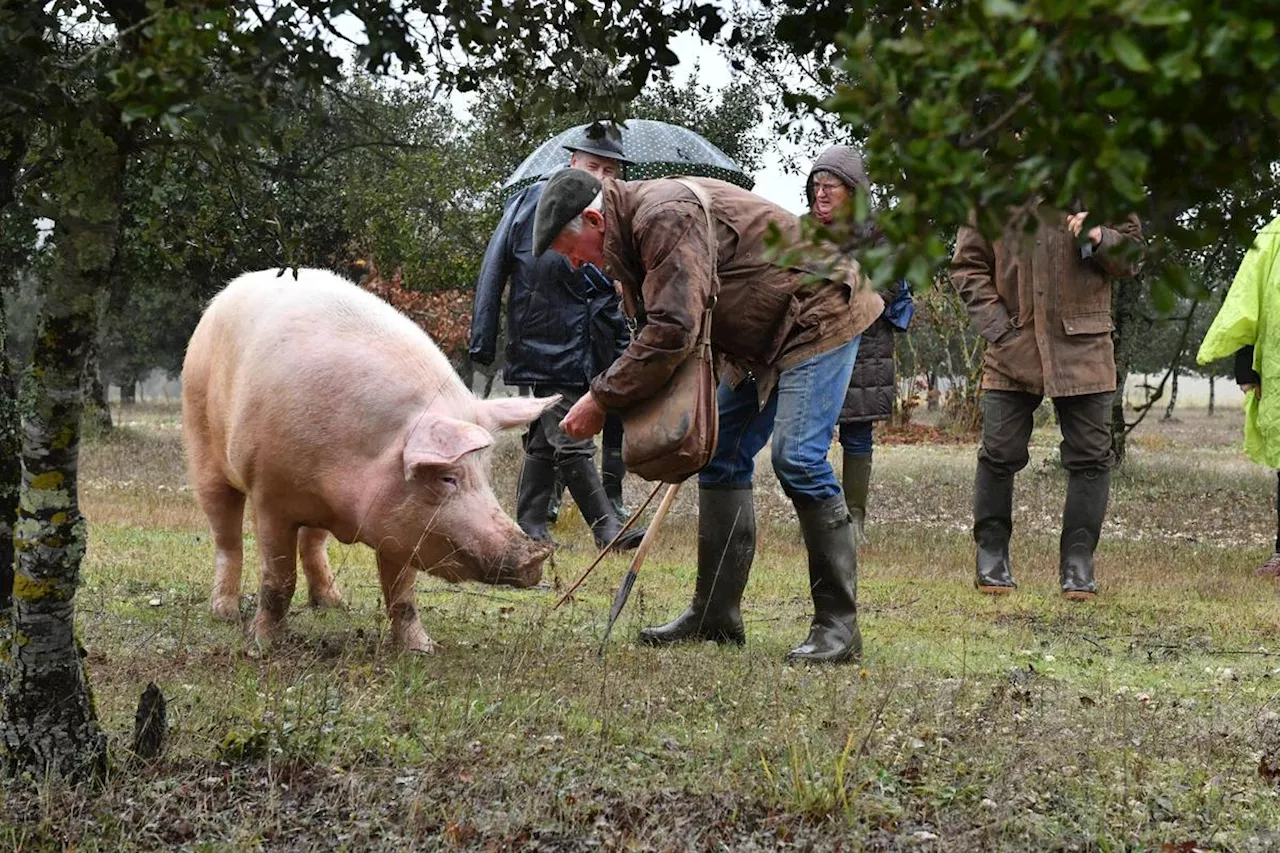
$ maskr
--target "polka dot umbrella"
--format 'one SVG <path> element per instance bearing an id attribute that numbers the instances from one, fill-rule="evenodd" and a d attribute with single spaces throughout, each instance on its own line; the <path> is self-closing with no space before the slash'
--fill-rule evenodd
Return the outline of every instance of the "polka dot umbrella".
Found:
<path id="1" fill-rule="evenodd" d="M 697 133 L 681 126 L 654 120 L 631 119 L 622 124 L 621 143 L 628 161 L 624 177 L 628 180 L 640 180 L 676 175 L 708 177 L 728 181 L 749 190 L 755 181 L 720 149 Z M 512 193 L 567 165 L 571 154 L 564 146 L 586 142 L 589 125 L 579 125 L 564 131 L 545 142 L 529 155 L 503 184 L 504 193 Z"/>

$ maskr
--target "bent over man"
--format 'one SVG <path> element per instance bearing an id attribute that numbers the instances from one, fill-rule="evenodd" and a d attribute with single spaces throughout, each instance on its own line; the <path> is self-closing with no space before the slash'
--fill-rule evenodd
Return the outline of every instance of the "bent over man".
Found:
<path id="1" fill-rule="evenodd" d="M 1108 503 L 1112 464 L 1111 405 L 1117 382 L 1112 337 L 1112 280 L 1136 274 L 1144 244 L 1136 216 L 1119 225 L 1097 225 L 1080 237 L 1088 212 L 1067 214 L 1042 206 L 1030 213 L 1038 220 L 1032 233 L 1013 223 L 993 245 L 973 226 L 960 229 L 949 273 L 960 295 L 977 330 L 987 341 L 982 380 L 982 437 L 974 489 L 975 587 L 985 594 L 1004 594 L 1016 588 L 1009 559 L 1014 475 L 1028 464 L 1034 413 L 1045 396 L 1052 397 L 1062 434 L 1061 460 L 1069 475 L 1060 539 L 1060 584 L 1066 599 L 1091 599 L 1097 592 L 1093 561 Z"/>
<path id="2" fill-rule="evenodd" d="M 856 613 L 856 561 L 849 514 L 827 452 L 856 355 L 859 334 L 882 313 L 883 301 L 858 281 L 806 281 L 803 272 L 771 263 L 764 239 L 772 223 L 793 239 L 799 233 L 798 217 L 732 184 L 708 179 L 688 179 L 708 197 L 714 224 L 710 230 L 700 196 L 681 180 L 601 181 L 582 171 L 568 170 L 553 176 L 539 201 L 535 224 L 535 252 L 553 248 L 576 265 L 595 263 L 620 284 L 645 323 L 624 352 L 571 409 L 562 424 L 568 435 L 589 437 L 600 429 L 607 410 L 621 410 L 661 393 L 678 365 L 692 353 L 717 275 L 720 286 L 711 324 L 711 343 L 727 374 L 718 391 L 720 431 L 716 454 L 699 476 L 698 577 L 691 606 L 668 625 L 643 630 L 640 641 L 653 646 L 702 639 L 741 645 L 746 639 L 739 607 L 754 556 L 756 535 L 752 490 L 755 456 L 772 437 L 772 465 L 798 516 L 807 550 L 814 611 L 808 638 L 789 653 L 788 661 L 844 662 L 860 657 L 862 643 Z"/>

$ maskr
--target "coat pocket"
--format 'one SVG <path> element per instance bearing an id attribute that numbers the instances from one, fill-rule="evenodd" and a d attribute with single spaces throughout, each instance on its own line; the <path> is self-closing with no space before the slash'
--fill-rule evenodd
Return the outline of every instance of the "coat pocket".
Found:
<path id="1" fill-rule="evenodd" d="M 1065 334 L 1071 336 L 1109 333 L 1114 330 L 1114 324 L 1110 311 L 1097 311 L 1064 317 L 1062 321 Z"/>
<path id="2" fill-rule="evenodd" d="M 712 317 L 712 342 L 717 350 L 729 356 L 761 364 L 770 364 L 775 360 L 797 318 L 799 305 L 793 294 L 764 285 L 757 287 L 744 287 L 722 288 Z"/>

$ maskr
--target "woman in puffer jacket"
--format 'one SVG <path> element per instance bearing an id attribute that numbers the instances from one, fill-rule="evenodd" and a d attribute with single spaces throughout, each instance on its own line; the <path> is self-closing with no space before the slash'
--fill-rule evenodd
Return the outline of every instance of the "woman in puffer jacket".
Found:
<path id="1" fill-rule="evenodd" d="M 893 294 L 885 294 L 886 309 L 879 319 L 863 332 L 852 377 L 846 393 L 839 421 L 839 440 L 843 450 L 843 492 L 853 523 L 855 542 L 864 544 L 868 494 L 872 469 L 874 423 L 891 418 L 896 391 L 894 348 L 894 332 L 906 330 L 912 311 L 912 296 L 904 280 Z M 861 155 L 850 145 L 834 145 L 823 152 L 815 161 L 807 179 L 806 192 L 811 216 L 824 224 L 830 224 L 843 208 L 847 209 L 859 187 L 870 193 L 870 187 Z M 858 245 L 873 243 L 882 238 L 871 224 L 855 224 L 853 238 Z"/>

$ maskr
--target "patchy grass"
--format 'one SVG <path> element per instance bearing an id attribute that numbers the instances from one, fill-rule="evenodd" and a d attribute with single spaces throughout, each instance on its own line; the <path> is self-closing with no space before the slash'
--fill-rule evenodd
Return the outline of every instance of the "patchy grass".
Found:
<path id="1" fill-rule="evenodd" d="M 668 618 L 686 604 L 694 572 L 695 489 L 683 492 L 603 657 L 598 652 L 609 602 L 626 560 L 611 557 L 566 608 L 552 610 L 556 595 L 593 556 L 577 512 L 567 512 L 556 531 L 564 544 L 541 589 L 526 591 L 419 581 L 424 623 L 445 649 L 433 658 L 399 655 L 390 649 L 370 551 L 333 544 L 331 556 L 350 606 L 346 612 L 312 612 L 296 604 L 288 638 L 265 652 L 207 614 L 213 548 L 184 476 L 175 410 L 156 407 L 85 451 L 81 492 L 92 531 L 78 616 L 101 718 L 116 743 L 116 771 L 99 791 L 9 788 L 0 793 L 0 848 L 21 850 L 628 849 L 1112 850 L 1267 849 L 1280 845 L 1280 794 L 1264 770 L 1280 750 L 1276 719 L 1280 668 L 1275 587 L 1251 573 L 1272 549 L 1274 475 L 1240 459 L 1238 415 L 1144 425 L 1117 480 L 1099 568 L 1104 595 L 1089 605 L 1064 602 L 1056 594 L 1056 540 L 1065 475 L 1053 465 L 1057 436 L 1037 430 L 1032 465 L 1018 478 L 1015 568 L 1021 589 L 1005 599 L 980 597 L 970 587 L 969 507 L 974 446 L 888 446 L 877 449 L 870 546 L 863 550 L 860 592 L 867 657 L 859 668 L 811 669 L 784 666 L 781 657 L 805 635 L 810 610 L 803 550 L 789 507 L 768 473 L 759 478 L 760 548 L 744 605 L 750 642 L 740 651 L 708 645 L 654 651 L 633 644 L 639 626 Z M 148 680 L 158 681 L 169 700 L 170 746 L 156 763 L 132 767 L 124 754 L 137 697 Z M 513 435 L 494 454 L 499 494 L 511 504 L 519 452 Z M 643 483 L 629 480 L 629 500 L 639 502 Z"/>

